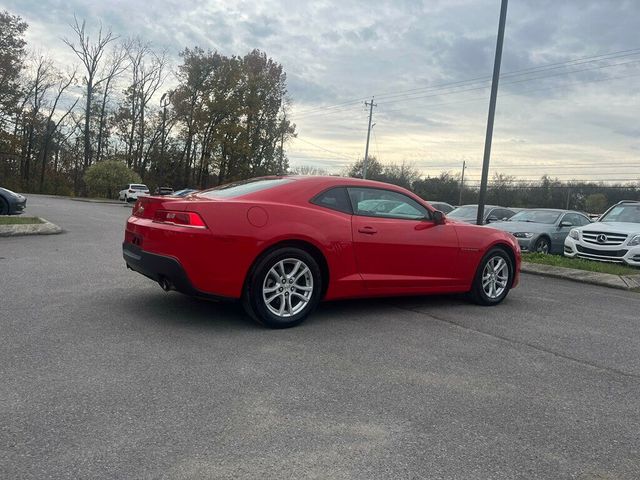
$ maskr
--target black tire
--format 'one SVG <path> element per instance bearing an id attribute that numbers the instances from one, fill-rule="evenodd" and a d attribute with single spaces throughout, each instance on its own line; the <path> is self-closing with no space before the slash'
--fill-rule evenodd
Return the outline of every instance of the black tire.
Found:
<path id="1" fill-rule="evenodd" d="M 470 296 L 473 301 L 479 305 L 490 306 L 496 305 L 502 302 L 506 297 L 513 283 L 514 273 L 514 268 L 512 260 L 505 250 L 501 248 L 493 248 L 485 255 L 480 263 L 473 281 L 472 288 L 470 292 Z M 502 259 L 505 263 L 508 272 L 504 288 L 499 295 L 492 296 L 488 294 L 483 286 L 483 276 L 485 272 L 485 267 L 495 259 Z"/>
<path id="2" fill-rule="evenodd" d="M 0 197 L 0 215 L 8 215 L 9 213 L 9 204 L 3 199 L 5 198 Z"/>
<path id="3" fill-rule="evenodd" d="M 534 252 L 538 253 L 549 254 L 551 249 L 551 245 L 549 239 L 546 237 L 541 237 L 536 240 L 534 247 Z"/>
<path id="4" fill-rule="evenodd" d="M 268 252 L 258 260 L 247 279 L 243 296 L 243 305 L 247 313 L 258 322 L 270 328 L 288 328 L 300 324 L 315 308 L 319 302 L 322 291 L 322 274 L 317 262 L 307 251 L 292 247 L 284 247 Z M 280 265 L 285 269 L 285 276 L 277 281 L 273 271 L 280 272 Z M 281 311 L 282 315 L 273 312 L 277 307 Z M 273 288 L 277 290 L 268 293 L 264 290 Z M 274 300 L 267 304 L 268 296 Z M 294 271 L 296 264 L 300 270 Z M 297 277 L 303 272 L 302 277 Z M 307 267 L 308 271 L 302 267 Z"/>

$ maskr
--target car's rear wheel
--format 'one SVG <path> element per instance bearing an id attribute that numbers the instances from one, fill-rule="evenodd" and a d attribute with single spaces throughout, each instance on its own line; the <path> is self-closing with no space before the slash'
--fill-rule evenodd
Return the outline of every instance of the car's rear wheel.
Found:
<path id="1" fill-rule="evenodd" d="M 9 213 L 9 206 L 7 202 L 2 198 L 0 198 L 0 215 L 8 215 Z"/>
<path id="2" fill-rule="evenodd" d="M 307 252 L 301 249 L 290 247 L 286 247 L 272 251 L 259 260 L 252 272 L 247 282 L 243 301 L 246 311 L 258 321 L 266 326 L 273 328 L 288 328 L 299 324 L 312 312 L 319 302 L 322 289 L 322 278 L 320 269 L 315 259 Z"/>
<path id="3" fill-rule="evenodd" d="M 548 254 L 550 250 L 550 243 L 548 238 L 544 237 L 540 237 L 536 242 L 534 247 L 534 251 L 538 253 Z"/>
<path id="4" fill-rule="evenodd" d="M 480 264 L 476 273 L 470 294 L 473 300 L 477 303 L 483 305 L 496 305 L 504 300 L 508 293 L 513 282 L 514 270 L 513 262 L 507 253 L 501 248 L 494 248 L 486 254 Z"/>

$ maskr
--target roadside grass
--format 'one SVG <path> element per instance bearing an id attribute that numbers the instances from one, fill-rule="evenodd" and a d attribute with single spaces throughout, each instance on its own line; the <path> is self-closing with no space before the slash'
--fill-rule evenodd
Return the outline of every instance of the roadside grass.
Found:
<path id="1" fill-rule="evenodd" d="M 640 269 L 618 264 L 594 261 L 576 258 L 570 258 L 559 255 L 550 255 L 538 253 L 522 253 L 522 258 L 524 262 L 548 265 L 582 270 L 603 273 L 619 275 L 640 275 Z"/>
<path id="2" fill-rule="evenodd" d="M 44 223 L 40 218 L 36 217 L 28 217 L 6 216 L 0 216 L 0 225 L 17 225 L 36 224 L 40 224 Z"/>

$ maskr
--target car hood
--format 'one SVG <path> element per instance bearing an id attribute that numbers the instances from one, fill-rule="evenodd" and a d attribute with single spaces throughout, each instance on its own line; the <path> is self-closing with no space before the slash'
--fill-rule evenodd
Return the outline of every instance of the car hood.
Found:
<path id="1" fill-rule="evenodd" d="M 581 231 L 594 232 L 604 232 L 632 234 L 640 234 L 640 223 L 618 222 L 595 222 L 580 228 Z"/>
<path id="2" fill-rule="evenodd" d="M 530 222 L 511 222 L 503 221 L 501 222 L 495 222 L 488 225 L 494 228 L 501 230 L 512 233 L 521 232 L 528 232 L 535 233 L 548 231 L 554 228 L 554 224 L 549 224 Z"/>

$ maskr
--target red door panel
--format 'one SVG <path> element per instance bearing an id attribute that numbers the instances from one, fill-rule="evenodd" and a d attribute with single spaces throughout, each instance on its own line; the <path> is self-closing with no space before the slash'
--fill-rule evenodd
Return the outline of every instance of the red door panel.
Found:
<path id="1" fill-rule="evenodd" d="M 436 225 L 433 221 L 369 217 L 354 215 L 351 219 L 357 266 L 368 289 L 392 292 L 396 289 L 427 292 L 437 287 L 458 285 L 461 281 L 458 266 L 459 249 L 456 231 L 451 224 Z"/>

